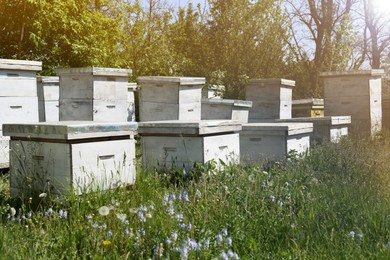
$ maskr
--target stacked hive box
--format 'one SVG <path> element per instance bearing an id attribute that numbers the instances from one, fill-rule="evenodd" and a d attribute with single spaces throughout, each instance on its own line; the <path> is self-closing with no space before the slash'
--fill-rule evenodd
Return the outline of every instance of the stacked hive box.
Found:
<path id="1" fill-rule="evenodd" d="M 128 113 L 127 120 L 129 122 L 134 122 L 136 121 L 135 94 L 137 88 L 137 84 L 135 83 L 128 83 L 127 102 L 127 109 Z"/>
<path id="2" fill-rule="evenodd" d="M 4 124 L 4 134 L 12 137 L 10 145 L 12 152 L 10 157 L 11 197 L 29 196 L 43 192 L 49 192 L 54 195 L 67 194 L 71 189 L 77 194 L 97 190 L 104 190 L 122 185 L 133 184 L 135 180 L 135 149 L 134 132 L 138 124 L 129 122 L 119 123 L 100 123 L 76 121 L 72 122 L 60 122 L 25 124 Z"/>
<path id="3" fill-rule="evenodd" d="M 325 116 L 330 116 L 351 115 L 351 132 L 355 134 L 368 134 L 372 136 L 376 133 L 381 130 L 382 119 L 381 94 L 381 79 L 384 74 L 384 70 L 370 70 L 366 71 L 331 72 L 321 73 L 321 76 L 324 80 Z"/>
<path id="4" fill-rule="evenodd" d="M 72 120 L 107 121 L 117 121 L 126 122 L 128 117 L 127 106 L 128 79 L 131 75 L 131 70 L 125 69 L 103 68 L 69 68 L 67 69 L 57 69 L 56 72 L 59 76 L 60 82 L 60 121 Z"/>
<path id="5" fill-rule="evenodd" d="M 3 137 L 2 128 L 2 124 L 6 123 L 27 122 L 39 122 L 36 73 L 42 69 L 42 63 L 35 61 L 14 60 L 0 59 L 0 168 L 8 167 L 9 161 L 8 137 Z"/>
<path id="6" fill-rule="evenodd" d="M 219 99 L 209 98 L 207 99 L 202 99 L 202 104 L 201 111 L 202 120 L 221 119 L 229 119 L 238 121 L 242 123 L 248 123 L 249 110 L 253 106 L 251 101 L 234 100 L 224 99 Z"/>
<path id="7" fill-rule="evenodd" d="M 342 136 L 348 136 L 348 127 L 351 122 L 351 116 L 333 116 L 331 117 L 307 117 L 299 118 L 285 119 L 277 120 L 277 122 L 304 122 L 313 124 L 313 131 L 310 136 L 310 142 L 312 146 L 321 143 L 325 141 L 338 142 Z"/>
<path id="8" fill-rule="evenodd" d="M 303 154 L 309 151 L 310 143 L 310 135 L 313 130 L 313 123 L 277 123 L 271 122 L 269 123 L 254 123 L 244 124 L 242 127 L 242 131 L 240 134 L 240 144 L 241 160 L 246 163 L 251 164 L 257 162 L 262 162 L 268 160 L 283 160 L 287 158 L 290 153 L 294 151 L 297 154 Z"/>
<path id="9" fill-rule="evenodd" d="M 322 99 L 302 99 L 298 100 L 293 100 L 292 103 L 292 116 L 293 118 L 304 117 L 323 117 L 324 115 L 324 100 Z"/>
<path id="10" fill-rule="evenodd" d="M 163 77 L 157 76 L 155 77 L 140 77 L 137 79 L 140 86 L 140 121 L 180 120 L 201 120 L 201 90 L 205 82 L 205 78 L 172 77 Z"/>
<path id="11" fill-rule="evenodd" d="M 142 138 L 143 164 L 145 167 L 168 168 L 172 167 L 190 169 L 195 162 L 205 163 L 211 160 L 215 160 L 218 164 L 220 159 L 226 163 L 238 162 L 240 157 L 239 136 L 236 132 L 241 130 L 241 125 L 238 121 L 226 120 L 179 121 L 177 120 L 167 121 L 161 121 L 143 122 L 139 123 L 139 133 Z"/>
<path id="12" fill-rule="evenodd" d="M 249 122 L 257 122 L 262 120 L 275 119 L 286 119 L 291 118 L 292 98 L 292 89 L 295 85 L 295 81 L 283 79 L 254 79 L 249 81 L 249 83 L 246 87 L 246 100 L 249 100 L 253 102 L 253 106 L 249 114 Z"/>
<path id="13" fill-rule="evenodd" d="M 59 77 L 37 77 L 37 86 L 39 106 L 39 122 L 54 122 L 59 121 Z"/>

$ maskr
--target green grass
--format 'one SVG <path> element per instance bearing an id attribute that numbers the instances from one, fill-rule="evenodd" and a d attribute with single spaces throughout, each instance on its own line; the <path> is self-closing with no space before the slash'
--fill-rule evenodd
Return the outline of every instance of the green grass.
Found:
<path id="1" fill-rule="evenodd" d="M 248 167 L 241 165 L 228 165 L 220 172 L 213 164 L 196 169 L 192 174 L 194 179 L 176 172 L 174 178 L 151 171 L 137 173 L 137 182 L 133 187 L 59 199 L 36 198 L 21 205 L 13 217 L 11 207 L 15 206 L 8 196 L 8 175 L 2 175 L 0 182 L 0 216 L 2 223 L 0 227 L 0 259 L 197 259 L 234 259 L 235 253 L 242 259 L 390 259 L 390 221 L 390 147 L 387 136 L 375 141 L 345 139 L 339 144 L 326 143 L 311 150 L 311 155 L 301 160 Z M 107 216 L 100 215 L 99 210 L 103 205 L 111 208 Z M 39 205 L 35 210 L 31 205 Z"/>

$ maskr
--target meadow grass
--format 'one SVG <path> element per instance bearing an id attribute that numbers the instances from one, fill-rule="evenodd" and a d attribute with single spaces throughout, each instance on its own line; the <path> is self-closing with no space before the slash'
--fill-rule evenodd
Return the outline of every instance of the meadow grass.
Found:
<path id="1" fill-rule="evenodd" d="M 76 196 L 53 198 L 48 194 L 29 200 L 18 206 L 9 197 L 9 178 L 6 173 L 0 179 L 0 259 L 239 259 L 390 259 L 390 151 L 389 138 L 384 136 L 374 141 L 362 139 L 343 139 L 339 144 L 325 143 L 311 150 L 310 156 L 300 159 L 292 158 L 287 162 L 277 162 L 249 167 L 242 165 L 226 165 L 223 170 L 217 169 L 216 164 L 199 165 L 191 172 L 160 173 L 150 170 L 137 172 L 137 180 L 134 186 Z"/>

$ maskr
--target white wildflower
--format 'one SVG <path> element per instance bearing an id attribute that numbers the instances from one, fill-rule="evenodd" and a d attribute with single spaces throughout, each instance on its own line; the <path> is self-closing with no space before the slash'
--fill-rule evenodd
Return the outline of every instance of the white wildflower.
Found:
<path id="1" fill-rule="evenodd" d="M 101 206 L 103 207 L 100 207 L 98 211 L 99 211 L 99 214 L 103 216 L 107 216 L 109 214 L 110 210 L 110 208 L 106 206 Z"/>

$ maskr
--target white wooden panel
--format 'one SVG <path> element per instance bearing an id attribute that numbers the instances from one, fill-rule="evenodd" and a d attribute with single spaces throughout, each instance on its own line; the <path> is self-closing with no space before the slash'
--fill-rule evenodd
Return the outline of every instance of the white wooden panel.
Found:
<path id="1" fill-rule="evenodd" d="M 28 75 L 23 75 L 23 73 L 13 72 L 8 72 L 8 76 L 3 72 L 2 76 L 0 71 L 0 97 L 4 96 L 15 97 L 37 97 L 37 87 L 35 73 L 28 73 Z"/>
<path id="2" fill-rule="evenodd" d="M 302 155 L 309 151 L 310 145 L 310 134 L 307 134 L 303 135 L 297 135 L 289 136 L 287 139 L 287 154 L 294 150 L 296 152 L 300 155 Z"/>
<path id="3" fill-rule="evenodd" d="M 44 118 L 44 122 L 58 122 L 59 120 L 59 101 L 47 101 L 45 102 L 44 103 L 44 113 L 45 117 Z"/>
<path id="4" fill-rule="evenodd" d="M 1 166 L 3 165 L 5 167 L 9 165 L 9 143 L 10 137 L 6 136 L 2 136 L 2 132 L 0 129 L 0 169 L 2 168 Z"/>
<path id="5" fill-rule="evenodd" d="M 201 102 L 202 92 L 202 86 L 200 85 L 197 85 L 193 86 L 180 86 L 179 91 L 179 104 L 194 103 L 199 103 Z"/>
<path id="6" fill-rule="evenodd" d="M 136 120 L 135 116 L 136 114 L 135 100 L 134 96 L 134 92 L 129 90 L 127 93 L 127 103 L 126 101 L 127 107 L 127 121 L 130 122 L 135 122 Z"/>
<path id="7" fill-rule="evenodd" d="M 334 126 L 336 127 L 331 127 L 330 132 L 330 141 L 335 143 L 339 142 L 340 138 L 348 135 L 348 127 L 346 126 Z"/>
<path id="8" fill-rule="evenodd" d="M 280 104 L 280 110 L 279 119 L 288 119 L 292 118 L 292 101 L 290 100 L 288 101 L 281 101 Z"/>
<path id="9" fill-rule="evenodd" d="M 58 101 L 59 99 L 59 85 L 54 83 L 45 83 L 44 85 L 38 84 L 38 96 L 39 100 L 50 101 Z"/>
<path id="10" fill-rule="evenodd" d="M 178 120 L 179 116 L 179 105 L 177 104 L 160 103 L 154 102 L 140 102 L 140 114 L 139 112 L 140 117 L 140 121 L 151 121 L 172 120 Z"/>
<path id="11" fill-rule="evenodd" d="M 374 79 L 370 79 L 369 82 L 369 91 L 370 95 L 374 95 L 375 96 L 380 95 L 381 97 L 382 93 L 382 80 L 381 78 L 378 78 Z"/>
<path id="12" fill-rule="evenodd" d="M 92 100 L 80 99 L 60 99 L 59 106 L 59 117 L 60 121 L 69 121 L 73 120 L 80 121 L 93 121 L 93 104 Z"/>
<path id="13" fill-rule="evenodd" d="M 240 132 L 240 155 L 241 161 L 248 163 L 260 163 L 266 160 L 275 160 L 286 159 L 287 153 L 287 139 L 285 135 L 272 135 L 252 134 L 248 134 L 244 132 Z"/>
<path id="14" fill-rule="evenodd" d="M 93 190 L 104 190 L 117 187 L 124 185 L 134 184 L 136 176 L 135 167 L 135 140 L 119 140 L 117 141 L 109 141 L 89 143 L 75 144 L 72 145 L 73 186 L 76 188 L 78 194 L 81 194 L 84 190 L 88 191 Z"/>
<path id="15" fill-rule="evenodd" d="M 94 76 L 93 81 L 93 98 L 100 100 L 123 100 L 127 99 L 128 85 L 128 81 L 127 77 L 110 77 L 98 76 Z"/>
<path id="16" fill-rule="evenodd" d="M 156 168 L 166 167 L 170 168 L 172 166 L 180 168 L 190 168 L 196 162 L 204 163 L 203 150 L 203 137 L 179 137 L 157 136 L 142 136 L 142 149 L 143 167 L 158 167 Z"/>
<path id="17" fill-rule="evenodd" d="M 231 163 L 238 163 L 240 160 L 240 142 L 238 133 L 228 134 L 204 137 L 204 161 L 206 162 L 211 160 L 215 160 L 218 164 L 220 159 L 221 160 L 228 164 Z"/>
<path id="18" fill-rule="evenodd" d="M 2 128 L 2 124 L 7 123 L 20 123 L 37 122 L 39 121 L 38 104 L 38 97 L 0 97 L 0 112 L 1 110 L 0 119 L 0 131 Z"/>
<path id="19" fill-rule="evenodd" d="M 113 101 L 99 100 L 94 100 L 93 103 L 93 121 L 109 121 L 126 122 L 127 120 L 128 115 L 127 108 L 127 104 L 126 100 L 117 100 Z"/>
<path id="20" fill-rule="evenodd" d="M 288 88 L 282 87 L 280 89 L 280 100 L 283 101 L 288 101 L 292 102 L 292 88 Z"/>
<path id="21" fill-rule="evenodd" d="M 93 78 L 92 76 L 84 75 L 61 75 L 59 79 L 60 81 L 60 98 L 63 99 L 70 99 L 74 98 L 81 99 L 92 99 L 93 95 Z"/>
<path id="22" fill-rule="evenodd" d="M 177 118 L 170 118 L 173 120 L 177 120 L 175 119 L 182 120 L 201 120 L 201 103 L 199 102 L 195 103 L 193 103 L 179 104 L 179 117 Z"/>
<path id="23" fill-rule="evenodd" d="M 156 102 L 167 103 L 178 104 L 179 102 L 179 88 L 178 84 L 141 84 L 140 87 L 140 101 L 145 102 Z"/>

